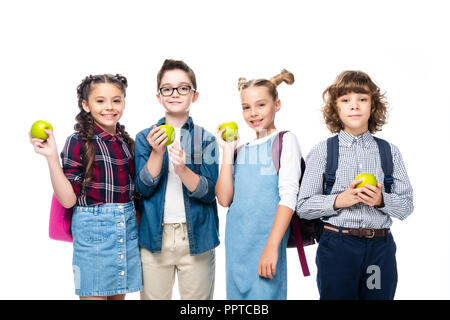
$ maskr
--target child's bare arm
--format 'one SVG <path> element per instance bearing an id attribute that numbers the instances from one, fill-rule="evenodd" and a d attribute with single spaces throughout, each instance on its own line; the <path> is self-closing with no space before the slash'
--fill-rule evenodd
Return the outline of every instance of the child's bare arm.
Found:
<path id="1" fill-rule="evenodd" d="M 218 179 L 215 188 L 217 199 L 220 205 L 224 207 L 229 207 L 233 199 L 234 193 L 233 177 L 234 153 L 237 145 L 239 141 L 239 138 L 232 142 L 225 142 L 222 138 L 222 134 L 225 129 L 220 130 L 218 126 L 215 137 L 219 145 L 222 149 L 222 163 L 220 167 L 220 171 Z"/>
<path id="2" fill-rule="evenodd" d="M 70 182 L 65 175 L 59 161 L 56 143 L 52 130 L 46 130 L 48 137 L 47 141 L 30 137 L 30 141 L 33 145 L 36 153 L 38 153 L 46 157 L 48 164 L 52 186 L 58 200 L 64 207 L 69 208 L 73 207 L 75 205 L 77 198 L 72 186 Z"/>
<path id="3" fill-rule="evenodd" d="M 260 257 L 258 265 L 258 273 L 261 277 L 273 279 L 273 277 L 276 273 L 276 267 L 278 259 L 278 249 L 280 245 L 282 239 L 290 223 L 293 214 L 293 210 L 288 207 L 283 205 L 279 205 L 277 210 L 272 228 L 264 249 Z"/>

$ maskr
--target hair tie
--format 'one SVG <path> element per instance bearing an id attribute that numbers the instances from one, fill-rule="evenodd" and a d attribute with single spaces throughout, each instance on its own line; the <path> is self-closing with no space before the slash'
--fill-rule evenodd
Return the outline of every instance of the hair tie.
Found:
<path id="1" fill-rule="evenodd" d="M 241 90 L 243 86 L 244 86 L 247 81 L 245 77 L 240 77 L 238 80 L 238 90 Z"/>

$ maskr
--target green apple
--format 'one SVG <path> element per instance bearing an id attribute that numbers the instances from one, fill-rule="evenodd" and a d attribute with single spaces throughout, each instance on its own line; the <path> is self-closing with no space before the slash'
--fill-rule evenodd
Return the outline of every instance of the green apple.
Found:
<path id="1" fill-rule="evenodd" d="M 46 132 L 43 130 L 47 129 L 53 131 L 53 128 L 51 124 L 43 120 L 39 120 L 35 122 L 34 122 L 31 128 L 30 132 L 32 136 L 32 137 L 44 140 L 47 140 L 48 136 Z"/>
<path id="2" fill-rule="evenodd" d="M 159 126 L 159 129 L 164 129 L 168 137 L 168 142 L 167 140 L 166 146 L 167 146 L 171 145 L 174 141 L 176 136 L 174 127 L 166 124 L 167 125 L 163 125 Z"/>
<path id="3" fill-rule="evenodd" d="M 225 128 L 225 130 L 222 135 L 223 140 L 228 142 L 236 140 L 238 136 L 238 127 L 236 123 L 234 122 L 228 122 L 220 125 L 220 129 L 218 130 L 221 130 Z"/>
<path id="4" fill-rule="evenodd" d="M 374 175 L 367 173 L 362 173 L 357 176 L 356 176 L 355 180 L 362 179 L 364 180 L 356 186 L 356 188 L 360 188 L 364 187 L 364 185 L 368 184 L 376 187 L 377 185 L 377 181 Z"/>

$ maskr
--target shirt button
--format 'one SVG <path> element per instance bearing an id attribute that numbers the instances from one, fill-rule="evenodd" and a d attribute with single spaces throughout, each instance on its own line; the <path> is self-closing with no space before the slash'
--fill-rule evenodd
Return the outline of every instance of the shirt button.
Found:
<path id="1" fill-rule="evenodd" d="M 119 224 L 120 227 L 123 227 L 124 225 L 123 221 L 122 223 L 121 221 Z"/>
<path id="2" fill-rule="evenodd" d="M 118 242 L 123 243 L 124 239 L 122 238 L 118 240 L 120 241 Z"/>
<path id="3" fill-rule="evenodd" d="M 123 271 L 121 271 L 120 274 L 122 276 L 124 276 L 125 272 Z"/>
<path id="4" fill-rule="evenodd" d="M 120 259 L 124 259 L 124 255 L 122 253 L 120 256 Z"/>

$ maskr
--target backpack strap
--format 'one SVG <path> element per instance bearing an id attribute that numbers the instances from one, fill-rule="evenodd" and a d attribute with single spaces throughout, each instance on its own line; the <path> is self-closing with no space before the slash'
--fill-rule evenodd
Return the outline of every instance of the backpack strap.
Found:
<path id="1" fill-rule="evenodd" d="M 241 145 L 237 146 L 237 147 L 234 152 L 234 161 L 235 163 L 238 154 L 242 149 L 244 146 L 245 145 Z"/>
<path id="2" fill-rule="evenodd" d="M 194 170 L 198 175 L 200 172 L 200 168 L 202 161 L 202 151 L 203 132 L 203 128 L 194 124 L 193 144 L 194 152 Z"/>
<path id="3" fill-rule="evenodd" d="M 384 185 L 386 193 L 391 193 L 391 189 L 393 182 L 393 175 L 392 177 L 393 169 L 393 165 L 392 154 L 390 146 L 388 142 L 380 138 L 374 137 L 375 141 L 377 142 L 380 155 L 381 164 L 384 174 Z"/>
<path id="4" fill-rule="evenodd" d="M 333 136 L 327 139 L 327 153 L 326 170 L 324 174 L 324 185 L 323 194 L 328 195 L 330 194 L 336 179 L 336 172 L 338 167 L 339 153 L 339 141 L 338 135 Z"/>
<path id="5" fill-rule="evenodd" d="M 274 140 L 273 144 L 272 145 L 272 158 L 274 166 L 276 170 L 277 174 L 279 174 L 280 165 L 281 161 L 281 155 L 283 144 L 283 138 L 284 134 L 288 131 L 281 131 Z"/>

